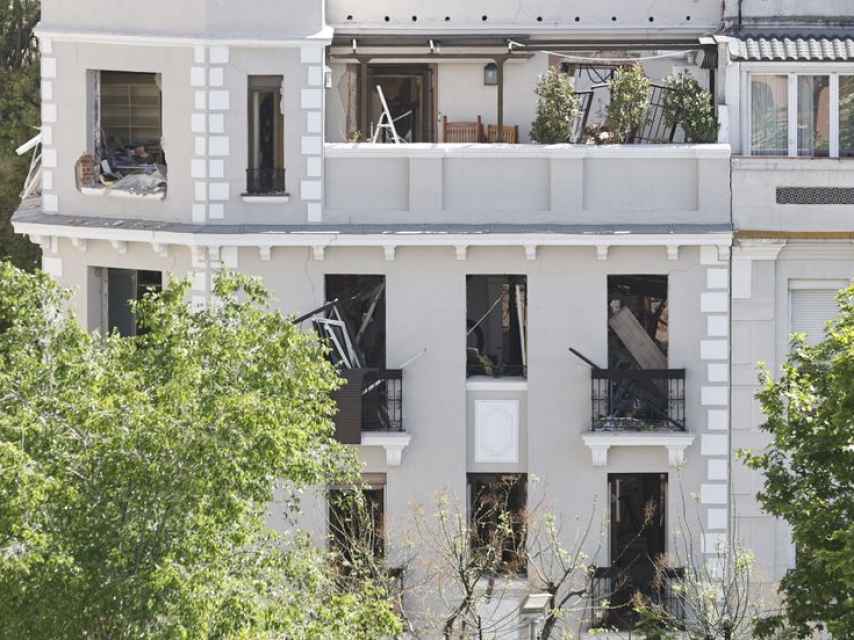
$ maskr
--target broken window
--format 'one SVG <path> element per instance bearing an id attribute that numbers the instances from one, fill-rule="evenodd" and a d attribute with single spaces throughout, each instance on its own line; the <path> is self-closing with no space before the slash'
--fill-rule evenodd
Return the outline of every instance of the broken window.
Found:
<path id="1" fill-rule="evenodd" d="M 608 277 L 608 369 L 666 369 L 668 361 L 668 277 L 664 275 L 621 275 Z"/>
<path id="2" fill-rule="evenodd" d="M 384 474 L 366 474 L 363 478 L 365 485 L 361 491 L 337 488 L 331 489 L 328 493 L 328 531 L 330 547 L 338 556 L 339 561 L 345 569 L 364 558 L 365 553 L 381 559 L 384 553 L 384 511 L 386 478 Z"/>
<path id="3" fill-rule="evenodd" d="M 88 72 L 89 108 L 89 149 L 77 162 L 76 168 L 78 187 L 85 189 L 108 189 L 111 193 L 163 197 L 166 191 L 166 161 L 163 146 L 163 118 L 160 74 L 101 70 Z"/>
<path id="4" fill-rule="evenodd" d="M 380 275 L 346 275 L 330 274 L 325 277 L 326 301 L 337 301 L 335 308 L 329 311 L 323 328 L 326 336 L 334 343 L 333 359 L 347 368 L 386 368 L 386 326 L 385 277 Z"/>
<path id="5" fill-rule="evenodd" d="M 526 523 L 527 479 L 526 474 L 468 474 L 469 516 L 473 552 L 481 555 L 481 562 L 493 565 L 495 572 L 502 573 L 526 574 L 525 548 Z"/>
<path id="6" fill-rule="evenodd" d="M 624 275 L 608 277 L 608 369 L 593 368 L 592 377 L 593 431 L 685 431 L 685 370 L 668 370 L 668 331 L 667 276 L 651 275 Z"/>
<path id="7" fill-rule="evenodd" d="M 131 309 L 131 301 L 140 301 L 148 291 L 160 291 L 162 287 L 162 273 L 154 271 L 119 269 L 107 268 L 106 295 L 107 330 L 111 332 L 115 330 L 124 337 L 144 334 L 144 328 L 139 325 Z"/>
<path id="8" fill-rule="evenodd" d="M 525 276 L 505 275 L 468 275 L 467 280 L 467 317 L 466 330 L 467 376 L 483 375 L 497 377 L 510 376 L 525 377 L 527 372 L 527 289 Z"/>
<path id="9" fill-rule="evenodd" d="M 282 97 L 283 76 L 249 76 L 248 85 L 248 121 L 249 141 L 247 177 L 247 193 L 253 195 L 281 194 L 285 192 L 284 141 L 284 123 Z"/>

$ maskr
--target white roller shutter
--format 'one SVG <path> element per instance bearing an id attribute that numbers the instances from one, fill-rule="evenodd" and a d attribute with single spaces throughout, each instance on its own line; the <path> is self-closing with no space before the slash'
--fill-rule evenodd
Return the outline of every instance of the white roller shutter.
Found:
<path id="1" fill-rule="evenodd" d="M 806 333 L 808 344 L 815 344 L 821 341 L 825 336 L 826 324 L 838 314 L 838 307 L 836 301 L 837 289 L 830 287 L 826 288 L 793 288 L 790 292 L 791 333 Z"/>

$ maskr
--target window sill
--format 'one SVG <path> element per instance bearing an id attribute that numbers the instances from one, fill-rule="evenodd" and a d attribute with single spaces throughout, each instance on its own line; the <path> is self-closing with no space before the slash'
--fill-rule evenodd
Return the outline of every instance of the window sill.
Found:
<path id="1" fill-rule="evenodd" d="M 621 446 L 636 447 L 663 447 L 667 449 L 669 464 L 674 467 L 678 467 L 684 464 L 685 454 L 685 449 L 692 444 L 696 438 L 695 434 L 678 432 L 663 433 L 653 432 L 627 432 L 590 432 L 583 434 L 582 438 L 585 444 L 590 448 L 593 462 L 593 466 L 603 467 L 608 465 L 608 452 L 611 447 Z"/>
<path id="2" fill-rule="evenodd" d="M 276 194 L 251 194 L 245 193 L 240 196 L 244 202 L 256 204 L 268 204 L 285 203 L 289 202 L 290 195 L 288 193 Z"/>
<path id="3" fill-rule="evenodd" d="M 161 192 L 145 194 L 136 193 L 108 188 L 86 187 L 82 187 L 78 190 L 84 195 L 90 197 L 105 197 L 144 200 L 154 200 L 161 201 L 166 199 L 166 192 Z"/>
<path id="4" fill-rule="evenodd" d="M 487 376 L 473 376 L 466 379 L 466 389 L 469 391 L 528 391 L 528 383 L 527 379 L 520 377 L 513 377 L 495 378 Z"/>

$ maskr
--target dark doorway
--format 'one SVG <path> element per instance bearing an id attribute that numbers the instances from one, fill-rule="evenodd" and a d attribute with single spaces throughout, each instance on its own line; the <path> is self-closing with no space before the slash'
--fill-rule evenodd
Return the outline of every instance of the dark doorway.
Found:
<path id="1" fill-rule="evenodd" d="M 107 269 L 107 318 L 109 331 L 117 330 L 120 335 L 127 337 L 144 334 L 143 328 L 139 326 L 131 308 L 131 301 L 140 301 L 147 291 L 159 291 L 162 287 L 162 273 L 154 271 L 119 269 Z"/>
<path id="2" fill-rule="evenodd" d="M 429 65 L 390 65 L 376 66 L 372 65 L 368 67 L 369 115 L 370 134 L 380 121 L 382 108 L 376 88 L 379 84 L 385 96 L 399 136 L 406 142 L 434 142 L 433 71 Z M 391 142 L 390 136 L 388 139 L 381 138 L 381 142 Z"/>
<path id="3" fill-rule="evenodd" d="M 359 497 L 351 490 L 332 488 L 328 495 L 328 531 L 330 546 L 338 555 L 344 566 L 350 565 L 361 560 L 357 555 L 370 553 L 376 558 L 382 558 L 384 553 L 384 536 L 385 474 L 372 474 L 363 478 L 365 484 Z"/>
<path id="4" fill-rule="evenodd" d="M 611 609 L 607 615 L 609 626 L 620 628 L 631 628 L 637 621 L 637 614 L 633 611 L 632 602 L 635 593 L 639 592 L 649 598 L 654 597 L 656 568 L 655 564 L 666 551 L 666 524 L 667 474 L 611 474 L 609 478 L 610 508 L 610 597 Z"/>
<path id="5" fill-rule="evenodd" d="M 249 76 L 248 111 L 249 150 L 247 176 L 247 193 L 255 195 L 285 192 L 284 175 L 284 120 L 281 107 L 283 76 Z"/>

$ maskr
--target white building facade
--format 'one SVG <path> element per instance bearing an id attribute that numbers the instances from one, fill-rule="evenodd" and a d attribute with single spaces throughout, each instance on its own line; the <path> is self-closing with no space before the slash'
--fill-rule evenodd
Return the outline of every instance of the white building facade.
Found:
<path id="1" fill-rule="evenodd" d="M 380 489 L 387 554 L 406 536 L 415 505 L 430 505 L 444 491 L 472 507 L 473 487 L 509 475 L 526 483 L 527 504 L 542 503 L 568 523 L 591 515 L 606 524 L 589 549 L 605 578 L 626 559 L 625 537 L 640 537 L 644 557 L 675 551 L 684 499 L 695 514 L 698 556 L 712 558 L 733 535 L 755 550 L 770 583 L 795 562 L 785 527 L 762 512 L 754 498 L 762 480 L 737 462 L 735 450 L 764 446 L 756 400 L 756 362 L 780 366 L 793 329 L 820 336 L 823 318 L 833 312 L 832 293 L 851 279 L 854 135 L 854 42 L 836 34 L 852 11 L 845 2 L 815 1 L 813 23 L 788 0 L 720 4 L 719 0 L 573 3 L 549 1 L 472 3 L 369 0 L 286 1 L 149 3 L 145 11 L 116 11 L 115 3 L 44 0 L 39 36 L 42 54 L 42 194 L 15 213 L 15 229 L 42 245 L 44 269 L 75 291 L 71 304 L 90 330 L 135 332 L 126 301 L 174 276 L 191 278 L 193 305 L 208 305 L 215 273 L 229 268 L 261 277 L 284 312 L 299 316 L 336 299 L 354 301 L 339 313 L 369 320 L 349 324 L 354 349 L 340 348 L 353 386 L 383 394 L 362 393 L 349 423 L 343 402 L 338 435 L 359 449 L 368 479 Z M 683 144 L 678 133 L 649 122 L 630 145 L 586 145 L 582 129 L 601 121 L 608 102 L 599 85 L 632 58 L 658 86 L 673 72 L 688 71 L 712 93 L 721 126 L 717 143 Z M 538 145 L 530 142 L 537 79 L 552 65 L 571 75 L 589 103 L 574 144 Z M 306 507 L 305 523 L 324 541 L 329 512 L 320 498 Z M 404 143 L 385 145 L 381 103 L 380 86 Z M 658 510 L 657 526 L 639 532 L 624 524 L 651 502 Z M 520 600 L 532 587 L 520 577 L 513 583 Z M 607 626 L 631 626 L 631 619 L 616 617 Z"/>

